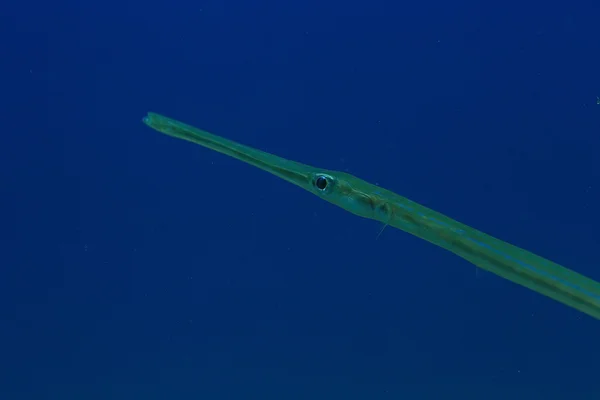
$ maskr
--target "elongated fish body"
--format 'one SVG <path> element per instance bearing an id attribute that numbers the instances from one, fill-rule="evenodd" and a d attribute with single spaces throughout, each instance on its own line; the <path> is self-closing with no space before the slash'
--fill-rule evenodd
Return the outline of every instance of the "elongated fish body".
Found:
<path id="1" fill-rule="evenodd" d="M 560 265 L 484 233 L 390 191 L 364 181 L 346 173 L 322 169 L 285 159 L 269 153 L 240 144 L 155 113 L 149 113 L 142 121 L 152 128 L 167 135 L 192 142 L 235 158 L 266 171 L 302 188 L 333 204 L 361 217 L 372 219 L 405 231 L 441 247 L 461 257 L 479 267 L 544 295 L 600 320 L 600 284 L 593 280 Z"/>

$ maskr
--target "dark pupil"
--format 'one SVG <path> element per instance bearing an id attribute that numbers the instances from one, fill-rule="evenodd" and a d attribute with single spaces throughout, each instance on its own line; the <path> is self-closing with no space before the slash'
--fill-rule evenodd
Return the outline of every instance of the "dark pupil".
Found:
<path id="1" fill-rule="evenodd" d="M 321 176 L 317 178 L 315 183 L 317 188 L 321 190 L 324 190 L 327 186 L 328 183 L 326 178 Z"/>

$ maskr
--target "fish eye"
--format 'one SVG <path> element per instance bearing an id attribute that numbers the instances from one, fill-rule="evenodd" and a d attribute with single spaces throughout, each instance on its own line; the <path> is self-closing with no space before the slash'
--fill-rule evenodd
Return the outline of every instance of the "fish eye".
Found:
<path id="1" fill-rule="evenodd" d="M 329 178 L 323 175 L 319 175 L 315 180 L 314 183 L 315 187 L 320 190 L 323 191 L 326 189 L 329 184 Z"/>

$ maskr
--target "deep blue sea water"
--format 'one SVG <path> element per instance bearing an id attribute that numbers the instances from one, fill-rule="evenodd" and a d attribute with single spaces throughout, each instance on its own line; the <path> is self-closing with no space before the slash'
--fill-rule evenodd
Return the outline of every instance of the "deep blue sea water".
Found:
<path id="1" fill-rule="evenodd" d="M 481 270 L 444 250 L 394 229 L 363 220 L 248 165 L 194 145 L 163 136 L 141 124 L 146 111 L 156 111 L 238 141 L 307 164 L 349 172 L 596 279 L 600 279 L 600 104 L 599 3 L 589 0 L 576 2 L 392 1 L 168 1 L 40 2 L 3 2 L 0 13 L 0 400 L 153 399 L 183 400 L 418 399 L 502 400 L 506 399 L 583 400 L 600 398 L 600 322 Z"/>

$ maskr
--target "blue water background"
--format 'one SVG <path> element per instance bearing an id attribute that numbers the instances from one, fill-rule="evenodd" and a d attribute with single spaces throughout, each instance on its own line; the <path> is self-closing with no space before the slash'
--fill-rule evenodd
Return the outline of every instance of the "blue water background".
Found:
<path id="1" fill-rule="evenodd" d="M 512 399 L 600 399 L 600 322 L 481 270 L 455 256 L 390 227 L 377 238 L 380 224 L 353 216 L 297 188 L 234 159 L 159 134 L 140 123 L 146 111 L 159 112 L 263 150 L 312 165 L 349 172 L 592 277 L 600 280 L 600 123 L 600 51 L 598 2 L 381 1 L 168 1 L 38 2 L 4 3 L 0 18 L 0 216 L 0 399 L 170 399 L 312 399 Z"/>

